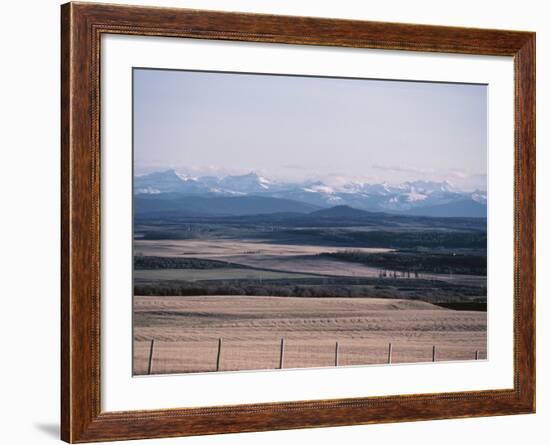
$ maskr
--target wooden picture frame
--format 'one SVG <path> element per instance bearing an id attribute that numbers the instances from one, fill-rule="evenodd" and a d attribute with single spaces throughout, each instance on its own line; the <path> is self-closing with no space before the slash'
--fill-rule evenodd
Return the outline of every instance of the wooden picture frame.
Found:
<path id="1" fill-rule="evenodd" d="M 535 33 L 524 32 L 313 18 L 82 3 L 67 3 L 61 7 L 61 130 L 62 166 L 61 325 L 61 437 L 70 443 L 316 427 L 529 413 L 535 412 Z M 506 56 L 514 57 L 515 81 L 515 133 L 514 372 L 514 389 L 322 400 L 197 408 L 102 413 L 100 399 L 100 304 L 100 82 L 100 38 L 105 33 L 118 34 L 312 45 Z"/>

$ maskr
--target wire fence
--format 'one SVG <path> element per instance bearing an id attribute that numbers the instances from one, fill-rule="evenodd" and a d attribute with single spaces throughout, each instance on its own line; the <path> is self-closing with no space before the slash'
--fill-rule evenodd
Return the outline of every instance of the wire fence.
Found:
<path id="1" fill-rule="evenodd" d="M 380 342 L 374 345 L 359 341 L 328 341 L 316 342 L 299 341 L 282 337 L 275 341 L 252 344 L 244 342 L 230 341 L 219 338 L 215 341 L 164 342 L 153 339 L 143 342 L 134 363 L 135 375 L 149 375 L 170 373 L 213 372 L 247 370 L 321 367 L 334 367 L 354 365 L 386 364 L 445 361 L 458 360 L 480 360 L 487 356 L 485 348 L 471 349 L 463 345 L 459 348 L 440 347 L 436 344 L 417 344 L 413 346 L 405 343 L 398 344 L 390 342 L 381 348 Z M 143 343 L 148 344 L 145 349 Z"/>

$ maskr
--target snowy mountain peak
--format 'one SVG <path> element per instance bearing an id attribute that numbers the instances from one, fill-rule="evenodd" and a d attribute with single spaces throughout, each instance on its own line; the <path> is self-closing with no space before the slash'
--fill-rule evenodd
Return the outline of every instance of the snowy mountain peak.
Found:
<path id="1" fill-rule="evenodd" d="M 271 184 L 271 181 L 265 178 L 260 176 L 254 172 L 243 175 L 231 176 L 225 176 L 218 181 L 218 186 L 231 192 L 250 193 L 267 190 Z"/>
<path id="2" fill-rule="evenodd" d="M 487 202 L 487 192 L 478 190 L 474 190 L 476 191 L 472 192 L 471 197 L 472 200 L 482 204 L 486 204 Z"/>
<path id="3" fill-rule="evenodd" d="M 409 212 L 422 208 L 468 202 L 486 206 L 487 198 L 485 191 L 463 192 L 458 190 L 448 181 L 439 182 L 427 180 L 410 181 L 399 185 L 390 185 L 386 183 L 364 183 L 353 181 L 341 181 L 336 187 L 319 180 L 310 180 L 302 182 L 278 182 L 251 172 L 241 175 L 191 177 L 172 170 L 168 170 L 134 177 L 134 194 L 149 194 L 176 193 L 188 195 L 217 196 L 259 196 L 297 201 L 320 207 L 328 207 L 336 205 L 342 205 L 364 210 L 375 211 Z"/>
<path id="4" fill-rule="evenodd" d="M 421 180 L 410 182 L 406 182 L 405 185 L 408 185 L 411 189 L 421 193 L 447 192 L 455 192 L 454 186 L 450 182 L 446 181 L 440 182 Z"/>

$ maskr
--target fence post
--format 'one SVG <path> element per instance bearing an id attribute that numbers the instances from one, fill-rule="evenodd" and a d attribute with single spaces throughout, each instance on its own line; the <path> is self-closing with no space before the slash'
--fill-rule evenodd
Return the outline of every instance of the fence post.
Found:
<path id="1" fill-rule="evenodd" d="M 283 369 L 284 365 L 284 347 L 285 345 L 284 338 L 281 338 L 280 349 L 280 354 L 279 369 Z"/>
<path id="2" fill-rule="evenodd" d="M 388 354 L 387 363 L 390 364 L 392 363 L 392 343 L 389 343 L 388 352 Z"/>
<path id="3" fill-rule="evenodd" d="M 154 339 L 151 340 L 150 348 L 148 366 L 148 374 L 151 375 L 152 373 L 153 360 L 154 346 Z"/>
<path id="4" fill-rule="evenodd" d="M 476 350 L 475 353 L 475 360 L 478 360 L 479 355 L 478 354 L 478 350 Z"/>
<path id="5" fill-rule="evenodd" d="M 433 345 L 432 352 L 432 362 L 435 362 L 436 360 L 436 347 L 437 346 Z"/>
<path id="6" fill-rule="evenodd" d="M 222 339 L 223 338 L 219 338 L 218 341 L 218 347 L 216 365 L 216 371 L 220 371 L 221 359 Z"/>
<path id="7" fill-rule="evenodd" d="M 338 367 L 339 365 L 339 345 L 338 341 L 336 341 L 335 348 L 335 367 Z"/>

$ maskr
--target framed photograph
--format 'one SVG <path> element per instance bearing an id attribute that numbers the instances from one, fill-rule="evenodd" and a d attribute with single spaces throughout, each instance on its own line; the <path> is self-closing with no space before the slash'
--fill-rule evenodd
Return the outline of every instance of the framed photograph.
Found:
<path id="1" fill-rule="evenodd" d="M 62 6 L 62 179 L 62 439 L 70 443 L 527 413 L 535 412 L 535 34 L 525 32 L 68 2 Z"/>

